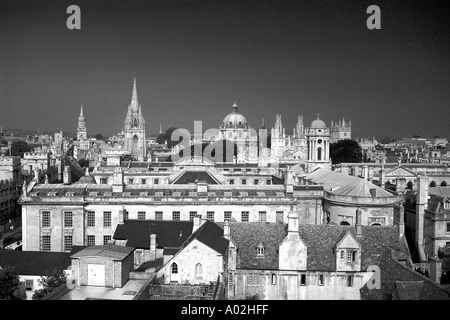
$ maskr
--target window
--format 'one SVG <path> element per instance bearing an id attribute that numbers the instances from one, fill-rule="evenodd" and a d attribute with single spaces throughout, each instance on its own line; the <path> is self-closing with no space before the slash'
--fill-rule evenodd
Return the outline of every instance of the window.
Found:
<path id="1" fill-rule="evenodd" d="M 42 227 L 50 227 L 51 223 L 50 222 L 50 211 L 43 211 L 42 214 Z"/>
<path id="2" fill-rule="evenodd" d="M 141 179 L 141 184 L 146 184 L 147 180 L 145 179 Z"/>
<path id="3" fill-rule="evenodd" d="M 259 180 L 258 179 L 254 179 L 254 184 L 257 185 L 259 184 Z"/>
<path id="4" fill-rule="evenodd" d="M 154 179 L 154 184 L 159 184 L 159 179 L 155 178 L 157 179 Z"/>
<path id="5" fill-rule="evenodd" d="M 173 263 L 171 266 L 171 273 L 173 274 L 177 274 L 178 272 L 178 267 L 176 263 Z"/>
<path id="6" fill-rule="evenodd" d="M 249 273 L 247 279 L 247 285 L 258 285 L 259 283 L 259 277 L 258 273 Z"/>
<path id="7" fill-rule="evenodd" d="M 34 281 L 32 280 L 25 280 L 25 286 L 27 291 L 33 291 L 33 289 Z"/>
<path id="8" fill-rule="evenodd" d="M 111 239 L 111 235 L 104 235 L 103 238 L 103 244 L 105 245 L 109 244 L 108 243 Z"/>
<path id="9" fill-rule="evenodd" d="M 346 251 L 342 250 L 340 252 L 340 260 L 344 260 L 345 258 L 345 252 Z"/>
<path id="10" fill-rule="evenodd" d="M 325 275 L 321 274 L 319 276 L 318 284 L 319 286 L 323 286 L 324 284 L 324 276 Z"/>
<path id="11" fill-rule="evenodd" d="M 163 220 L 163 212 L 159 211 L 156 211 L 155 214 L 155 220 Z"/>
<path id="12" fill-rule="evenodd" d="M 257 257 L 264 257 L 264 247 L 262 243 L 261 243 L 257 246 L 256 250 L 257 254 Z"/>
<path id="13" fill-rule="evenodd" d="M 100 184 L 107 184 L 107 178 L 100 178 Z"/>
<path id="14" fill-rule="evenodd" d="M 128 220 L 129 218 L 129 212 L 127 210 L 123 210 L 124 216 L 124 220 Z"/>
<path id="15" fill-rule="evenodd" d="M 146 212 L 144 211 L 139 211 L 138 214 L 138 219 L 143 220 L 146 218 Z"/>
<path id="16" fill-rule="evenodd" d="M 180 212 L 178 211 L 173 211 L 172 216 L 172 220 L 180 220 Z"/>
<path id="17" fill-rule="evenodd" d="M 271 276 L 271 283 L 272 285 L 276 285 L 276 274 L 272 273 Z"/>
<path id="18" fill-rule="evenodd" d="M 306 285 L 306 274 L 301 274 L 300 283 L 303 287 L 304 286 Z"/>
<path id="19" fill-rule="evenodd" d="M 72 212 L 64 212 L 64 227 L 73 227 L 73 216 Z"/>
<path id="20" fill-rule="evenodd" d="M 235 284 L 234 283 L 234 276 L 233 272 L 229 272 L 228 284 L 231 285 Z"/>
<path id="21" fill-rule="evenodd" d="M 214 211 L 208 211 L 207 214 L 207 220 L 214 221 Z"/>
<path id="22" fill-rule="evenodd" d="M 355 262 L 356 260 L 356 251 L 354 250 L 347 250 L 347 262 Z"/>
<path id="23" fill-rule="evenodd" d="M 133 181 L 133 179 L 129 179 L 128 182 L 129 184 L 133 184 L 134 179 Z"/>
<path id="24" fill-rule="evenodd" d="M 111 212 L 104 212 L 103 215 L 104 215 L 103 220 L 103 226 L 106 227 L 111 227 Z"/>
<path id="25" fill-rule="evenodd" d="M 64 251 L 71 251 L 72 249 L 73 242 L 73 238 L 72 235 L 68 235 L 64 236 Z"/>
<path id="26" fill-rule="evenodd" d="M 87 235 L 87 246 L 95 246 L 95 235 Z"/>
<path id="27" fill-rule="evenodd" d="M 224 221 L 230 221 L 232 216 L 232 212 L 230 211 L 225 211 L 224 214 Z"/>
<path id="28" fill-rule="evenodd" d="M 276 211 L 276 221 L 279 222 L 284 222 L 284 215 L 283 211 Z"/>
<path id="29" fill-rule="evenodd" d="M 242 211 L 241 214 L 241 221 L 244 222 L 248 222 L 249 220 L 249 211 Z"/>
<path id="30" fill-rule="evenodd" d="M 230 179 L 229 182 L 229 184 L 233 185 L 234 183 L 234 179 Z"/>
<path id="31" fill-rule="evenodd" d="M 266 222 L 266 211 L 260 211 L 259 214 L 259 222 Z"/>
<path id="32" fill-rule="evenodd" d="M 247 180 L 246 179 L 242 179 L 242 182 L 241 182 L 244 186 L 247 182 Z"/>
<path id="33" fill-rule="evenodd" d="M 189 221 L 194 221 L 194 216 L 198 215 L 197 214 L 197 212 L 191 211 L 189 214 Z"/>
<path id="34" fill-rule="evenodd" d="M 347 287 L 352 287 L 353 285 L 353 277 L 354 276 L 350 275 L 348 276 L 347 277 Z"/>
<path id="35" fill-rule="evenodd" d="M 446 232 L 450 232 L 450 222 L 447 222 Z"/>
<path id="36" fill-rule="evenodd" d="M 271 184 L 271 180 L 269 178 L 267 181 L 266 179 L 266 184 L 269 185 Z"/>
<path id="37" fill-rule="evenodd" d="M 198 278 L 202 278 L 202 265 L 199 263 L 197 263 L 195 267 L 195 277 Z"/>
<path id="38" fill-rule="evenodd" d="M 41 239 L 42 242 L 41 247 L 41 251 L 51 251 L 51 239 L 50 235 L 43 235 Z"/>
<path id="39" fill-rule="evenodd" d="M 450 209 L 450 203 L 449 202 L 445 202 L 447 203 L 444 203 L 444 209 Z"/>

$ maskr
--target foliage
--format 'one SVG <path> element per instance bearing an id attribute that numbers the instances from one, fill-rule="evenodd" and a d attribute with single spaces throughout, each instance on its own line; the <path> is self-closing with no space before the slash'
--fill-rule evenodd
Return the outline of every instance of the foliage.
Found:
<path id="1" fill-rule="evenodd" d="M 380 142 L 383 144 L 390 144 L 392 141 L 390 137 L 385 137 L 383 138 L 382 138 Z"/>
<path id="2" fill-rule="evenodd" d="M 332 161 L 332 164 L 345 163 L 362 163 L 362 150 L 358 142 L 354 140 L 348 139 L 344 139 L 330 144 L 330 157 Z"/>
<path id="3" fill-rule="evenodd" d="M 39 300 L 43 298 L 60 287 L 66 285 L 67 281 L 67 278 L 65 274 L 62 270 L 56 270 L 56 269 L 48 275 L 46 276 L 41 277 L 40 283 L 43 287 L 43 288 L 35 291 L 32 297 L 33 300 Z"/>
<path id="4" fill-rule="evenodd" d="M 80 167 L 84 168 L 89 166 L 89 160 L 85 159 L 81 158 L 83 159 L 78 160 L 78 163 Z"/>
<path id="5" fill-rule="evenodd" d="M 25 293 L 21 296 L 19 292 L 20 282 L 19 274 L 14 269 L 14 267 L 7 266 L 0 270 L 0 300 L 23 300 L 27 298 Z"/>
<path id="6" fill-rule="evenodd" d="M 11 155 L 14 156 L 18 156 L 23 157 L 24 153 L 27 152 L 31 151 L 32 149 L 28 144 L 27 142 L 23 141 L 13 141 L 11 145 Z"/>
<path id="7" fill-rule="evenodd" d="M 105 139 L 102 134 L 98 133 L 99 134 L 94 135 L 94 138 L 100 141 L 100 140 L 104 140 Z"/>
<path id="8" fill-rule="evenodd" d="M 179 128 L 175 127 L 169 127 L 163 134 L 159 134 L 156 139 L 156 142 L 159 144 L 163 144 L 167 143 L 167 147 L 170 148 L 173 146 L 177 145 L 181 140 L 181 138 L 180 137 L 180 141 L 172 141 L 171 136 L 172 138 L 172 132 Z"/>

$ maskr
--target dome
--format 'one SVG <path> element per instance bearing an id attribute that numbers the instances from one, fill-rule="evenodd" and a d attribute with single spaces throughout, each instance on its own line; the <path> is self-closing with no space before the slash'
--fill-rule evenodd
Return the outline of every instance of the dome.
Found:
<path id="1" fill-rule="evenodd" d="M 309 126 L 312 128 L 318 129 L 322 129 L 326 128 L 326 126 L 325 122 L 320 119 L 318 115 L 316 120 L 312 121 L 311 125 Z"/>
<path id="2" fill-rule="evenodd" d="M 236 103 L 236 101 L 233 105 L 232 109 L 233 109 L 231 113 L 226 116 L 223 120 L 221 126 L 225 128 L 247 128 L 247 121 L 245 117 L 237 112 L 238 107 Z"/>

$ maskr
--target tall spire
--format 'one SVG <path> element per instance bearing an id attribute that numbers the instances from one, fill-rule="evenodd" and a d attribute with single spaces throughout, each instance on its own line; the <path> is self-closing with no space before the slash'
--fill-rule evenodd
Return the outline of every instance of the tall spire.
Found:
<path id="1" fill-rule="evenodd" d="M 83 106 L 81 103 L 80 116 L 80 117 L 84 117 L 83 112 Z"/>
<path id="2" fill-rule="evenodd" d="M 138 111 L 138 100 L 136 84 L 136 76 L 134 76 L 134 81 L 132 95 L 131 106 L 133 110 Z"/>
<path id="3" fill-rule="evenodd" d="M 159 134 L 162 134 L 162 124 L 160 124 L 160 127 Z"/>

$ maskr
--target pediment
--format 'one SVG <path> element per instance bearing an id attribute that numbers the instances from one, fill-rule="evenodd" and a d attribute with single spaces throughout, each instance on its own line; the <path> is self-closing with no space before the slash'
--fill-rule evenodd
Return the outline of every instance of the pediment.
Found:
<path id="1" fill-rule="evenodd" d="M 396 167 L 386 173 L 386 177 L 396 177 L 394 178 L 403 177 L 412 178 L 417 177 L 417 174 L 405 168 L 400 167 Z"/>

